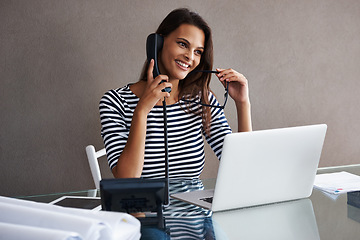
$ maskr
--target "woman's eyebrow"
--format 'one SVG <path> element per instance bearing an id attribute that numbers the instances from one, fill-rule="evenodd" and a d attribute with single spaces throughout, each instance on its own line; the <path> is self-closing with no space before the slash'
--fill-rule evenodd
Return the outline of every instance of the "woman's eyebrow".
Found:
<path id="1" fill-rule="evenodd" d="M 176 39 L 184 41 L 189 45 L 190 45 L 190 43 L 187 39 L 183 38 L 178 38 Z M 197 47 L 200 49 L 204 49 L 204 47 L 200 46 L 201 47 Z"/>

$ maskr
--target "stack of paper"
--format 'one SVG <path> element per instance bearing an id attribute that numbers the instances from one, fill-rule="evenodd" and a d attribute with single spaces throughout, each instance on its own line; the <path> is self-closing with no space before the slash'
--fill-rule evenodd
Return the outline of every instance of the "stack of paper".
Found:
<path id="1" fill-rule="evenodd" d="M 62 240 L 74 239 L 78 240 L 85 239 L 93 240 L 102 239 L 140 239 L 140 222 L 135 218 L 130 215 L 123 213 L 99 211 L 97 212 L 83 209 L 67 208 L 48 204 L 3 197 L 0 196 L 0 225 L 1 239 L 13 240 L 30 239 L 45 240 L 49 239 Z"/>
<path id="2" fill-rule="evenodd" d="M 333 194 L 339 194 L 343 193 L 356 191 L 360 191 L 360 176 L 346 172 L 341 172 L 324 174 L 320 174 L 315 177 L 314 187 L 326 192 Z"/>

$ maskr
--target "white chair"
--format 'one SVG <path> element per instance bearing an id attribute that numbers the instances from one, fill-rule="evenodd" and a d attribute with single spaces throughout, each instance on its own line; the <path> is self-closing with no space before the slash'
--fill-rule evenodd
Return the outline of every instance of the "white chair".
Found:
<path id="1" fill-rule="evenodd" d="M 86 152 L 88 159 L 89 164 L 94 182 L 95 183 L 96 189 L 100 189 L 100 180 L 102 179 L 98 161 L 98 157 L 99 158 L 107 154 L 105 148 L 102 149 L 98 151 L 95 151 L 95 147 L 92 145 L 88 145 L 86 148 Z"/>

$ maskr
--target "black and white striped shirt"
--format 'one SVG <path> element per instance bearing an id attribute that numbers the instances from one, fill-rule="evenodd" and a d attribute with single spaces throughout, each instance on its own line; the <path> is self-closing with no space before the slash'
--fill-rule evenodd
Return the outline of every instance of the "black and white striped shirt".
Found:
<path id="1" fill-rule="evenodd" d="M 169 164 L 169 178 L 198 178 L 203 170 L 205 157 L 203 135 L 219 159 L 221 155 L 224 136 L 232 132 L 222 110 L 218 108 L 211 108 L 211 120 L 210 137 L 206 135 L 203 129 L 201 116 L 189 112 L 186 108 L 186 102 L 180 101 L 172 105 L 167 105 L 168 142 Z M 118 159 L 126 144 L 128 137 L 134 111 L 140 99 L 130 90 L 129 85 L 127 86 L 106 92 L 102 98 L 99 105 L 101 125 L 102 124 L 101 134 L 103 138 L 107 154 L 109 165 L 111 169 L 117 164 Z M 164 144 L 163 111 L 163 106 L 155 106 L 150 112 L 147 117 L 147 127 L 145 147 L 144 165 L 142 175 L 143 178 L 164 178 L 164 161 L 165 157 Z M 209 95 L 210 104 L 216 105 L 218 103 L 212 92 Z M 192 102 L 190 109 L 197 110 L 201 106 Z"/>

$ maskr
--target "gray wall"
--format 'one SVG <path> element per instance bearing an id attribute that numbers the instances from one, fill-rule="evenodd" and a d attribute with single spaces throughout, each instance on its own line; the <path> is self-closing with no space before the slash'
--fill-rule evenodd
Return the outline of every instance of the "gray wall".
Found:
<path id="1" fill-rule="evenodd" d="M 186 6 L 199 12 L 209 23 L 213 29 L 215 52 L 215 67 L 233 68 L 243 73 L 249 80 L 254 130 L 320 123 L 328 123 L 328 132 L 320 165 L 325 166 L 359 163 L 359 139 L 360 129 L 359 120 L 360 50 L 360 2 L 355 0 L 253 1 L 224 0 L 182 1 L 99 1 L 92 0 L 72 1 L 26 0 L 18 1 L 1 0 L 0 5 L 0 69 L 1 89 L 0 104 L 1 108 L 0 141 L 0 195 L 14 196 L 86 189 L 93 187 L 84 147 L 90 143 L 99 148 L 103 147 L 100 131 L 98 103 L 104 91 L 137 81 L 145 56 L 145 40 L 147 35 L 155 30 L 162 19 L 174 8 Z M 218 163 L 211 152 L 207 151 L 207 164 L 204 177 L 214 177 Z M 236 129 L 234 105 L 231 101 L 226 110 L 230 124 Z M 219 97 L 223 90 L 215 80 L 211 85 Z M 111 176 L 104 159 L 103 169 L 105 177 Z"/>

